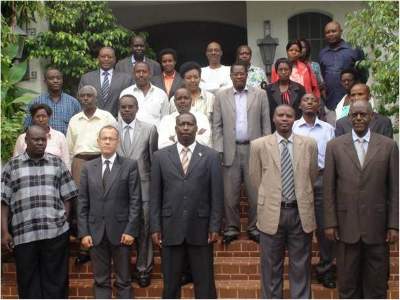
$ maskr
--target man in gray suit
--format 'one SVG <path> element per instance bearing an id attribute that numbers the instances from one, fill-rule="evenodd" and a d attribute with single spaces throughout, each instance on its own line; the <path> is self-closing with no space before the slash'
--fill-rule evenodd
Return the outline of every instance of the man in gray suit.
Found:
<path id="1" fill-rule="evenodd" d="M 194 293 L 196 298 L 216 298 L 216 292 L 213 267 L 213 244 L 217 239 L 220 228 L 222 215 L 223 195 L 222 177 L 218 153 L 214 150 L 195 141 L 197 129 L 196 120 L 192 113 L 183 113 L 176 118 L 176 131 L 178 139 L 178 143 L 159 150 L 154 155 L 151 178 L 150 219 L 150 229 L 154 243 L 159 247 L 162 247 L 162 270 L 164 283 L 163 298 L 180 298 L 181 290 L 181 275 L 188 258 L 194 282 Z"/>
<path id="2" fill-rule="evenodd" d="M 231 66 L 231 79 L 233 83 L 233 87 L 221 90 L 216 94 L 213 117 L 213 146 L 220 154 L 223 164 L 223 170 L 225 197 L 224 201 L 225 209 L 225 229 L 223 242 L 227 244 L 238 238 L 240 231 L 240 216 L 239 212 L 240 190 L 242 181 L 244 181 L 249 201 L 249 213 L 247 230 L 249 238 L 259 243 L 259 233 L 256 227 L 257 213 L 257 193 L 250 180 L 248 171 L 249 163 L 250 141 L 271 133 L 271 127 L 269 109 L 269 103 L 265 91 L 256 87 L 246 86 L 247 76 L 247 70 L 246 66 L 240 63 L 236 63 Z"/>
<path id="3" fill-rule="evenodd" d="M 158 136 L 156 126 L 137 120 L 135 117 L 139 108 L 137 100 L 133 95 L 125 95 L 120 99 L 119 110 L 121 118 L 118 121 L 118 129 L 122 138 L 116 152 L 120 155 L 137 161 L 140 175 L 142 201 L 141 202 L 142 213 L 141 220 L 140 234 L 136 244 L 137 251 L 136 270 L 136 277 L 141 287 L 147 287 L 150 283 L 151 279 L 150 275 L 153 265 L 153 251 L 151 237 L 149 233 L 149 209 L 151 164 L 154 152 L 157 150 L 157 144 Z"/>
<path id="4" fill-rule="evenodd" d="M 372 132 L 378 133 L 386 136 L 393 139 L 393 129 L 391 120 L 387 117 L 378 113 L 373 112 L 371 121 L 369 123 L 369 127 Z M 350 101 L 353 102 L 359 100 L 369 102 L 371 97 L 369 87 L 365 84 L 360 83 L 353 86 L 350 91 Z M 336 121 L 336 125 L 335 132 L 336 137 L 343 135 L 352 131 L 352 124 L 350 116 L 346 116 Z"/>
<path id="5" fill-rule="evenodd" d="M 98 108 L 108 111 L 116 118 L 118 114 L 118 103 L 120 92 L 134 83 L 130 75 L 123 73 L 116 72 L 114 68 L 116 60 L 114 49 L 110 47 L 104 47 L 99 50 L 98 60 L 100 69 L 86 73 L 81 78 L 78 90 L 80 90 L 83 86 L 88 85 L 95 87 L 98 96 L 97 103 Z"/>
<path id="6" fill-rule="evenodd" d="M 372 109 L 370 103 L 361 100 L 353 102 L 350 107 L 350 116 L 353 127 L 352 131 L 329 142 L 327 146 L 324 175 L 324 220 L 325 234 L 328 239 L 336 241 L 336 257 L 339 298 L 368 298 L 372 299 L 387 298 L 387 286 L 389 259 L 389 243 L 398 242 L 399 219 L 399 157 L 398 146 L 394 140 L 373 132 L 369 127 L 372 115 Z"/>
<path id="7" fill-rule="evenodd" d="M 115 68 L 117 72 L 123 72 L 129 74 L 131 77 L 133 73 L 133 67 L 135 63 L 140 61 L 147 62 L 150 67 L 150 72 L 152 76 L 156 76 L 161 74 L 161 68 L 159 63 L 145 56 L 146 46 L 146 39 L 142 36 L 138 35 L 132 37 L 130 42 L 131 46 L 132 55 L 125 58 L 121 60 L 117 63 Z"/>
<path id="8" fill-rule="evenodd" d="M 132 298 L 132 292 L 130 270 L 130 260 L 131 246 L 139 233 L 140 207 L 141 196 L 140 191 L 140 180 L 136 161 L 119 156 L 116 152 L 119 142 L 119 132 L 113 125 L 106 125 L 99 131 L 98 142 L 101 153 L 101 157 L 86 163 L 81 173 L 78 203 L 78 230 L 82 245 L 86 248 L 90 248 L 90 253 L 93 266 L 94 278 L 94 297 L 102 299 L 112 299 L 111 276 L 111 260 L 113 261 L 116 277 L 115 285 L 118 298 Z"/>

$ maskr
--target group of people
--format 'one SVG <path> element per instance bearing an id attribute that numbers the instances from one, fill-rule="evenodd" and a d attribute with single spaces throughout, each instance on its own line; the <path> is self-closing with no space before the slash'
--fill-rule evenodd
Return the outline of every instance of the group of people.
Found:
<path id="1" fill-rule="evenodd" d="M 26 131 L 17 139 L 13 158 L 3 167 L 1 182 L 1 245 L 14 253 L 17 272 L 18 291 L 21 298 L 68 298 L 69 231 L 81 240 L 81 250 L 75 262 L 82 265 L 91 259 L 94 275 L 94 297 L 112 298 L 111 272 L 114 268 L 117 298 L 133 297 L 131 269 L 132 244 L 136 245 L 136 263 L 133 277 L 142 288 L 150 285 L 153 265 L 153 245 L 161 249 L 164 298 L 180 298 L 182 285 L 193 280 L 195 298 L 216 298 L 213 262 L 213 246 L 222 231 L 222 243 L 228 246 L 240 236 L 240 190 L 243 183 L 248 199 L 247 237 L 260 245 L 262 298 L 283 298 L 283 264 L 286 248 L 289 256 L 289 277 L 291 298 L 311 298 L 311 257 L 312 235 L 315 230 L 320 249 L 320 261 L 316 268 L 318 279 L 326 288 L 336 288 L 334 258 L 336 262 L 340 298 L 386 298 L 389 258 L 388 244 L 398 241 L 398 147 L 394 140 L 391 121 L 373 110 L 376 105 L 366 84 L 360 82 L 354 63 L 363 57 L 361 52 L 350 47 L 342 38 L 340 24 L 332 20 L 325 27 L 326 47 L 321 50 L 319 64 L 310 60 L 310 43 L 305 39 L 289 42 L 286 48 L 288 57 L 276 59 L 269 85 L 264 70 L 251 64 L 252 49 L 246 45 L 238 46 L 235 62 L 230 66 L 221 65 L 222 49 L 220 43 L 212 42 L 205 47 L 209 65 L 203 68 L 193 61 L 183 63 L 177 72 L 177 52 L 171 48 L 160 51 L 159 63 L 145 56 L 147 42 L 139 35 L 131 39 L 132 54 L 117 63 L 112 47 L 101 47 L 98 57 L 99 69 L 82 75 L 76 99 L 62 91 L 63 77 L 61 70 L 50 66 L 44 75 L 48 91 L 32 102 L 25 120 Z"/>

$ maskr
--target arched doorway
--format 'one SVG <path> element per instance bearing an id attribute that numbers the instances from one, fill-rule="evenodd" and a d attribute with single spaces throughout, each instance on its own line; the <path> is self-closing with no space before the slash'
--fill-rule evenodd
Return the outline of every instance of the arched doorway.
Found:
<path id="1" fill-rule="evenodd" d="M 209 42 L 214 40 L 219 42 L 222 46 L 223 51 L 222 64 L 227 65 L 231 65 L 234 60 L 236 48 L 240 45 L 247 43 L 247 29 L 239 26 L 214 22 L 208 22 L 190 21 L 188 22 L 178 22 L 154 25 L 137 29 L 136 32 L 144 31 L 149 33 L 148 43 L 157 54 L 164 48 L 172 48 L 176 50 L 178 54 L 178 68 L 184 62 L 191 60 L 198 61 L 203 67 L 208 64 L 205 54 L 205 50 L 206 46 Z"/>

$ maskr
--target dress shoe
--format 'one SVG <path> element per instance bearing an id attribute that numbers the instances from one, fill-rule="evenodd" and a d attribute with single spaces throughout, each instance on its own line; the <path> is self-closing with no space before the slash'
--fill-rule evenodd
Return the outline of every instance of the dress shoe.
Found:
<path id="1" fill-rule="evenodd" d="M 233 241 L 237 239 L 238 239 L 238 235 L 224 235 L 222 242 L 226 245 L 228 245 Z"/>
<path id="2" fill-rule="evenodd" d="M 189 283 L 193 282 L 192 274 L 190 273 L 184 273 L 183 275 L 182 273 L 181 280 L 181 286 L 183 286 Z"/>
<path id="3" fill-rule="evenodd" d="M 91 259 L 90 260 L 90 255 L 86 254 L 79 253 L 76 258 L 75 260 L 75 264 L 79 264 L 81 265 L 86 263 L 90 261 Z"/>
<path id="4" fill-rule="evenodd" d="M 319 283 L 321 283 L 324 287 L 332 289 L 336 288 L 336 284 L 334 276 L 334 274 L 332 271 L 328 271 L 323 274 L 317 274 L 317 278 Z"/>
<path id="5" fill-rule="evenodd" d="M 260 236 L 261 235 L 257 234 L 248 233 L 248 238 L 253 241 L 259 244 L 260 242 Z"/>
<path id="6" fill-rule="evenodd" d="M 140 272 L 137 277 L 137 280 L 140 287 L 144 288 L 150 285 L 151 281 L 151 275 L 149 273 L 145 272 Z"/>

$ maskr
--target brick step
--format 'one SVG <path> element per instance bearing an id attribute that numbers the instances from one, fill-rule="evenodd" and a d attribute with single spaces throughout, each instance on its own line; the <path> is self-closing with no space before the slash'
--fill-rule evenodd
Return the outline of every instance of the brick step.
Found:
<path id="1" fill-rule="evenodd" d="M 260 298 L 260 280 L 237 280 L 233 281 L 227 280 L 217 280 L 216 283 L 218 298 Z M 72 279 L 70 282 L 70 299 L 93 299 L 93 279 Z M 146 288 L 141 288 L 135 283 L 133 283 L 134 291 L 134 296 L 137 298 L 160 298 L 161 296 L 163 284 L 161 279 L 153 280 L 151 285 Z M 336 289 L 328 289 L 317 283 L 312 283 L 312 298 L 329 299 L 337 298 L 338 297 Z M 2 293 L 2 298 L 6 299 L 13 298 L 17 298 L 17 292 L 15 282 L 3 281 L 1 289 Z M 388 299 L 398 299 L 399 291 L 398 282 L 389 282 Z M 193 284 L 187 284 L 182 289 L 182 298 L 193 298 Z M 289 284 L 288 280 L 284 280 L 284 298 L 290 298 L 289 288 Z"/>

